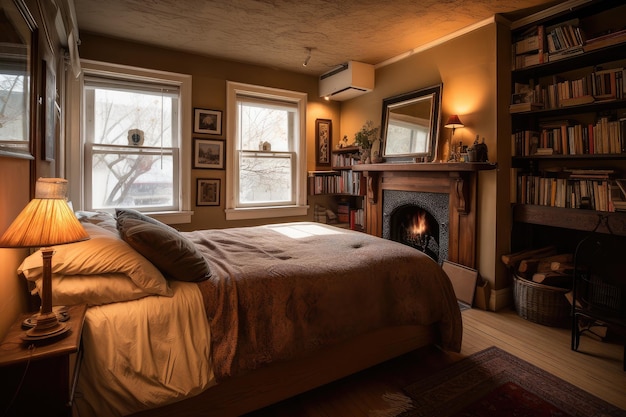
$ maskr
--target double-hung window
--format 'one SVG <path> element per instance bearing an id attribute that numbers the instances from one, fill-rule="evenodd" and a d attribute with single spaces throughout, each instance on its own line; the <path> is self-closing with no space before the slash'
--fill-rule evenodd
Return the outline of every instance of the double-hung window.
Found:
<path id="1" fill-rule="evenodd" d="M 188 208 L 185 196 L 188 192 L 188 164 L 183 162 L 189 158 L 183 156 L 184 119 L 183 115 L 183 83 L 188 78 L 183 75 L 133 70 L 118 67 L 104 71 L 101 65 L 83 65 L 82 103 L 83 191 L 83 208 L 87 210 L 111 210 L 117 207 L 126 207 L 146 212 L 181 212 Z"/>
<path id="2" fill-rule="evenodd" d="M 227 185 L 226 214 L 228 220 L 306 215 L 306 183 L 305 124 L 306 94 L 302 93 L 229 82 L 227 86 L 228 99 L 228 127 L 229 157 L 227 163 L 227 171 L 229 178 Z"/>

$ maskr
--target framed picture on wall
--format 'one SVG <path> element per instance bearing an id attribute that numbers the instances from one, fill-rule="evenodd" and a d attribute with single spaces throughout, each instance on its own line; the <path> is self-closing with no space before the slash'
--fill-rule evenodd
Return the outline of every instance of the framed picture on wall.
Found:
<path id="1" fill-rule="evenodd" d="M 220 195 L 221 179 L 199 178 L 197 180 L 197 199 L 196 206 L 220 206 Z"/>
<path id="2" fill-rule="evenodd" d="M 220 139 L 204 139 L 194 138 L 193 155 L 193 167 L 203 169 L 224 169 L 225 153 L 225 141 Z"/>
<path id="3" fill-rule="evenodd" d="M 331 152 L 332 144 L 331 146 L 332 130 L 332 121 L 327 119 L 316 119 L 315 143 L 316 145 L 316 165 L 320 166 L 331 165 Z"/>
<path id="4" fill-rule="evenodd" d="M 194 111 L 194 133 L 200 133 L 218 135 L 222 135 L 222 112 L 218 110 L 195 108 Z"/>

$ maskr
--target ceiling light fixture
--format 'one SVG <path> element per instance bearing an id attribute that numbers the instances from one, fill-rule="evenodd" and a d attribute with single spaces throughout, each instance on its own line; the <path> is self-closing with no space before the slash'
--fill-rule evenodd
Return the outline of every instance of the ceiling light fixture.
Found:
<path id="1" fill-rule="evenodd" d="M 311 58 L 311 56 L 312 48 L 308 47 L 306 47 L 307 55 L 302 65 L 305 67 L 307 66 Z"/>

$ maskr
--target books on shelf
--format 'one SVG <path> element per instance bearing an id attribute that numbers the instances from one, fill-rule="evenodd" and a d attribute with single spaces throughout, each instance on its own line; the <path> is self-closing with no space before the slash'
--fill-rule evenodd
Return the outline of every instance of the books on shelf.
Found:
<path id="1" fill-rule="evenodd" d="M 512 46 L 512 63 L 513 69 L 519 69 L 540 64 L 545 62 L 545 40 L 544 25 L 538 25 L 530 28 L 522 34 Z"/>
<path id="2" fill-rule="evenodd" d="M 348 167 L 355 164 L 359 163 L 360 159 L 359 154 L 359 148 L 357 147 L 349 148 L 343 148 L 341 152 L 332 151 L 332 167 Z"/>
<path id="3" fill-rule="evenodd" d="M 591 74 L 591 86 L 593 95 L 597 101 L 623 99 L 626 92 L 626 85 L 624 85 L 624 68 L 617 68 L 605 69 L 599 68 Z"/>
<path id="4" fill-rule="evenodd" d="M 583 155 L 606 154 L 617 154 L 626 153 L 626 117 L 619 120 L 610 120 L 606 117 L 602 117 L 594 124 L 583 124 L 570 120 L 558 120 L 541 123 L 539 131 L 531 130 L 522 130 L 512 134 L 512 152 L 513 156 L 547 155 L 546 150 L 538 151 L 547 148 L 552 149 L 552 154 L 561 155 Z"/>
<path id="5" fill-rule="evenodd" d="M 614 200 L 615 191 L 611 187 L 614 182 L 611 178 L 612 174 L 598 174 L 598 178 L 590 178 L 580 177 L 564 170 L 554 172 L 546 171 L 536 174 L 529 173 L 522 171 L 514 171 L 516 184 L 515 189 L 516 193 L 512 198 L 515 203 L 567 208 L 582 208 L 601 211 L 614 211 L 616 207 Z M 617 206 L 621 206 L 618 201 Z"/>
<path id="6" fill-rule="evenodd" d="M 350 203 L 346 201 L 340 201 L 339 203 L 338 201 L 337 215 L 338 221 L 341 223 L 349 223 L 350 221 Z"/>
<path id="7" fill-rule="evenodd" d="M 510 114 L 511 113 L 525 112 L 529 111 L 543 109 L 544 105 L 541 103 L 524 102 L 524 103 L 511 104 L 509 107 Z"/>
<path id="8" fill-rule="evenodd" d="M 323 194 L 339 194 L 362 195 L 361 184 L 362 173 L 349 170 L 343 170 L 341 171 L 310 171 L 308 175 L 309 177 L 309 186 L 310 194 L 318 195 Z"/>
<path id="9" fill-rule="evenodd" d="M 546 37 L 546 41 L 550 58 L 554 55 L 567 51 L 572 51 L 580 49 L 582 54 L 582 47 L 585 41 L 585 37 L 583 32 L 579 26 L 579 19 L 572 19 L 567 21 L 554 25 L 545 28 Z"/>

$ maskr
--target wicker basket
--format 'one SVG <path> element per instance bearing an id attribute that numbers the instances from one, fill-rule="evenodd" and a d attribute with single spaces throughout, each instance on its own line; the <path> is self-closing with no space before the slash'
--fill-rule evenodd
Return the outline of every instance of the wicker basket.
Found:
<path id="1" fill-rule="evenodd" d="M 530 321 L 549 326 L 556 327 L 570 327 L 571 307 L 565 296 L 570 290 L 562 288 L 548 286 L 525 279 L 513 274 L 514 280 L 514 296 L 515 308 L 519 316 Z"/>

